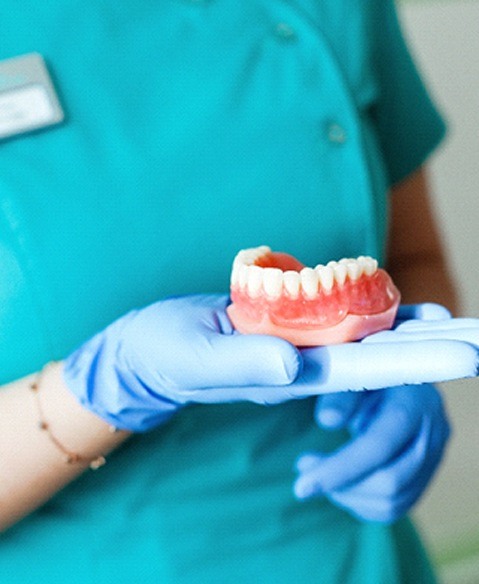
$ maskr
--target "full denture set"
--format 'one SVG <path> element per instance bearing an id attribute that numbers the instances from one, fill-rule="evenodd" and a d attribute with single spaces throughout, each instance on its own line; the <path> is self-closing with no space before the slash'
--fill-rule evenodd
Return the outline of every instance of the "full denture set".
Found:
<path id="1" fill-rule="evenodd" d="M 270 334 L 282 337 L 299 346 L 330 344 L 360 339 L 373 332 L 391 327 L 398 307 L 400 295 L 387 273 L 378 267 L 377 261 L 371 257 L 345 258 L 312 268 L 306 267 L 291 255 L 272 251 L 267 245 L 240 251 L 234 260 L 231 278 L 231 293 L 232 303 L 228 308 L 228 313 L 237 330 L 244 333 Z"/>

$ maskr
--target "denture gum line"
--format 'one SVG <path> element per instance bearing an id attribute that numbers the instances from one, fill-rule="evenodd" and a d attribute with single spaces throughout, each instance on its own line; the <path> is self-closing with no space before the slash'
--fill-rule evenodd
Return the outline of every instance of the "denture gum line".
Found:
<path id="1" fill-rule="evenodd" d="M 348 277 L 353 283 L 363 275 L 372 276 L 378 271 L 378 261 L 368 256 L 360 256 L 356 258 L 344 258 L 338 261 L 330 261 L 325 265 L 319 264 L 315 268 L 305 267 L 300 272 L 289 270 L 284 272 L 278 268 L 256 266 L 257 261 L 271 253 L 271 249 L 267 246 L 260 247 L 241 250 L 234 259 L 231 277 L 231 285 L 238 288 L 252 298 L 258 297 L 264 293 L 268 298 L 275 299 L 281 297 L 283 290 L 294 300 L 302 293 L 307 299 L 314 300 L 322 291 L 325 295 L 331 292 L 335 284 L 342 286 Z"/>

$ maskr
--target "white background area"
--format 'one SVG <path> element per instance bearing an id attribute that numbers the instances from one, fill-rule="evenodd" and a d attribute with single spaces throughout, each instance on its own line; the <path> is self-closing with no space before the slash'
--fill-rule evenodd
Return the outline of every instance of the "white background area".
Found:
<path id="1" fill-rule="evenodd" d="M 405 2 L 401 6 L 403 26 L 416 59 L 434 97 L 449 124 L 449 135 L 443 146 L 431 161 L 433 193 L 438 219 L 442 225 L 452 269 L 458 283 L 462 302 L 462 314 L 479 317 L 479 0 L 444 0 L 433 2 Z M 453 436 L 443 465 L 435 482 L 417 508 L 416 519 L 437 562 L 444 584 L 479 584 L 479 379 L 443 384 L 443 389 L 453 425 Z"/>

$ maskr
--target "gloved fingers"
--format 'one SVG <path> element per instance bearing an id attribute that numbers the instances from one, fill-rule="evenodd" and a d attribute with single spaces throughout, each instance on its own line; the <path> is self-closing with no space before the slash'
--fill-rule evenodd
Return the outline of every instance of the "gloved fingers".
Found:
<path id="1" fill-rule="evenodd" d="M 352 436 L 363 433 L 374 419 L 378 408 L 380 407 L 383 400 L 382 391 L 357 391 L 353 392 L 341 392 L 318 397 L 318 404 L 324 399 L 328 400 L 330 396 L 335 398 L 335 402 L 340 406 L 341 397 L 345 397 L 350 402 L 346 406 L 347 410 L 343 415 L 342 420 L 342 424 L 335 427 L 329 426 L 329 429 L 341 429 L 347 427 Z M 325 426 L 316 415 L 316 422 L 321 426 Z"/>
<path id="2" fill-rule="evenodd" d="M 277 337 L 261 335 L 231 335 L 213 334 L 207 340 L 209 351 L 202 352 L 206 367 L 201 378 L 196 378 L 196 385 L 201 388 L 224 387 L 232 386 L 239 387 L 288 385 L 296 379 L 302 368 L 302 361 L 299 351 L 292 345 L 286 341 Z"/>
<path id="3" fill-rule="evenodd" d="M 459 341 L 432 340 L 407 343 L 349 343 L 300 350 L 303 360 L 303 369 L 301 374 L 289 388 L 291 395 L 298 397 L 349 390 L 373 390 L 391 386 L 443 381 L 473 376 L 477 375 L 478 351 L 472 345 Z"/>
<path id="4" fill-rule="evenodd" d="M 315 465 L 309 465 L 307 473 L 302 473 L 298 478 L 295 485 L 295 491 L 300 498 L 308 497 L 314 492 L 320 492 L 325 493 L 346 488 L 364 479 L 379 469 L 388 465 L 406 450 L 416 435 L 420 424 L 420 415 L 409 411 L 408 408 L 394 403 L 387 403 L 376 418 L 368 427 L 364 433 L 353 438 L 347 443 L 336 451 L 330 454 L 318 456 Z M 298 468 L 302 468 L 301 457 L 298 461 Z"/>
<path id="5" fill-rule="evenodd" d="M 189 399 L 187 393 L 198 389 L 211 388 L 278 386 L 290 384 L 298 375 L 302 366 L 302 360 L 297 348 L 281 338 L 261 335 L 241 335 L 234 330 L 225 311 L 229 300 L 227 296 L 209 295 L 194 295 L 177 298 L 171 298 L 151 305 L 137 312 L 128 320 L 120 319 L 120 323 L 125 323 L 121 331 L 108 345 L 113 347 L 116 352 L 114 361 L 120 364 L 119 368 L 133 377 L 141 378 L 142 385 L 176 403 L 186 403 Z M 216 401 L 229 401 L 228 395 L 222 396 L 216 394 Z"/>
<path id="6" fill-rule="evenodd" d="M 373 408 L 363 420 L 364 433 L 357 439 L 353 439 L 349 444 L 360 444 L 364 452 L 368 451 L 366 443 L 359 438 L 364 435 L 376 436 L 376 443 L 394 446 L 378 424 L 378 419 L 387 422 L 383 411 L 402 413 L 405 423 L 401 424 L 401 416 L 396 417 L 397 428 L 409 428 L 401 440 L 402 446 L 387 460 L 378 464 L 371 464 L 369 470 L 364 465 L 365 457 L 358 453 L 343 460 L 338 469 L 331 468 L 325 473 L 325 469 L 338 453 L 343 454 L 348 447 L 348 443 L 334 454 L 305 453 L 298 459 L 296 467 L 299 474 L 294 489 L 299 499 L 323 494 L 358 516 L 372 520 L 390 520 L 408 510 L 419 497 L 437 468 L 449 436 L 450 430 L 440 394 L 433 386 L 425 385 L 418 399 L 404 388 L 398 387 L 368 394 L 372 398 L 364 401 L 353 421 L 355 423 L 369 408 Z M 351 472 L 342 485 L 338 475 L 348 467 L 353 466 L 357 472 L 357 480 Z M 334 477 L 328 481 L 326 476 L 327 472 Z M 371 503 L 370 510 L 365 510 Z"/>
<path id="7" fill-rule="evenodd" d="M 358 482 L 343 488 L 327 490 L 318 479 L 316 470 L 325 459 L 326 455 L 316 454 L 306 454 L 298 460 L 297 469 L 300 474 L 294 486 L 295 493 L 301 499 L 324 495 L 332 501 L 363 519 L 387 521 L 397 518 L 415 502 L 427 482 L 424 471 L 425 461 L 425 454 L 429 440 L 426 430 L 421 432 L 409 448 L 390 464 L 375 471 Z M 433 453 L 434 461 L 428 458 L 428 465 L 435 469 L 440 459 L 440 455 L 437 451 Z M 427 481 L 432 475 L 427 468 Z"/>
<path id="8" fill-rule="evenodd" d="M 421 491 L 427 483 L 436 469 L 442 457 L 448 436 L 448 432 L 440 424 L 434 423 L 428 418 L 423 421 L 419 432 L 409 446 L 387 465 L 376 470 L 356 483 L 342 490 L 338 489 L 337 493 L 349 491 L 362 498 L 387 498 L 391 500 L 407 496 L 411 500 L 411 494 Z"/>
<path id="9" fill-rule="evenodd" d="M 449 310 L 445 307 L 436 303 L 424 303 L 420 304 L 400 304 L 396 317 L 396 322 L 413 319 L 426 320 L 437 320 L 448 319 L 452 316 Z"/>
<path id="10" fill-rule="evenodd" d="M 444 332 L 445 335 L 451 335 L 444 338 L 454 338 L 454 330 L 470 329 L 475 330 L 479 329 L 479 319 L 470 317 L 462 317 L 460 318 L 455 318 L 431 321 L 411 320 L 403 321 L 395 330 L 398 332 L 416 332 L 424 331 L 425 333 L 432 332 Z"/>
<path id="11" fill-rule="evenodd" d="M 196 340 L 195 369 L 194 381 L 195 388 L 264 385 L 287 385 L 297 377 L 302 367 L 302 360 L 297 349 L 286 341 L 277 337 L 262 335 L 241 335 L 235 331 L 226 312 L 226 308 L 230 301 L 228 296 L 188 296 L 187 308 L 192 310 L 192 318 L 200 321 L 202 325 L 199 329 L 200 334 Z"/>
<path id="12" fill-rule="evenodd" d="M 386 524 L 393 523 L 405 515 L 415 502 L 409 501 L 406 497 L 393 501 L 386 498 L 367 498 L 359 497 L 355 494 L 353 490 L 337 491 L 325 496 L 332 503 L 348 512 L 360 521 L 375 522 Z"/>
<path id="13" fill-rule="evenodd" d="M 390 343 L 409 342 L 413 343 L 422 341 L 443 340 L 466 342 L 477 347 L 479 346 L 479 319 L 466 318 L 437 321 L 406 321 L 393 330 L 383 331 L 374 334 L 365 338 L 360 342 L 365 344 L 378 343 Z"/>
<path id="14" fill-rule="evenodd" d="M 445 439 L 438 440 L 432 440 L 429 435 L 430 429 L 425 427 L 411 447 L 400 457 L 389 466 L 379 470 L 357 484 L 342 490 L 338 490 L 325 494 L 333 503 L 347 510 L 357 517 L 363 520 L 384 522 L 389 523 L 397 520 L 408 512 L 421 496 L 435 472 L 443 455 Z M 433 442 L 438 442 L 437 446 L 433 448 Z"/>
<path id="15" fill-rule="evenodd" d="M 261 405 L 276 405 L 294 399 L 298 399 L 298 393 L 290 391 L 291 385 L 280 385 L 274 386 L 264 385 L 260 386 L 256 385 L 242 385 L 236 386 L 193 389 L 185 389 L 182 391 L 183 403 L 197 403 L 208 404 L 242 402 L 244 401 L 255 403 Z"/>
<path id="16" fill-rule="evenodd" d="M 404 336 L 399 336 L 402 347 L 373 341 L 302 350 L 300 357 L 297 349 L 282 339 L 260 335 L 245 335 L 235 334 L 225 311 L 229 298 L 224 296 L 210 297 L 207 303 L 206 316 L 212 302 L 215 306 L 216 324 L 204 317 L 209 328 L 204 340 L 211 352 L 198 351 L 199 361 L 203 362 L 203 368 L 195 365 L 199 388 L 242 386 L 249 389 L 258 386 L 282 387 L 279 392 L 271 391 L 258 399 L 258 403 L 278 403 L 290 399 L 347 390 L 366 389 L 378 389 L 386 386 L 448 380 L 477 375 L 478 352 L 466 343 L 447 339 L 449 329 L 445 327 L 447 310 L 440 305 L 426 304 L 401 307 L 402 315 L 413 315 L 430 319 L 443 317 L 439 326 L 439 321 L 415 321 L 430 326 L 436 323 L 437 330 L 427 342 L 420 338 L 404 344 Z M 465 339 L 475 341 L 474 331 L 479 329 L 479 321 L 471 320 L 477 322 L 466 327 L 471 332 Z M 248 391 L 246 399 L 250 400 L 252 392 Z M 368 344 L 375 344 L 374 349 L 369 349 Z M 198 302 L 202 306 L 203 300 L 200 296 Z"/>
<path id="17" fill-rule="evenodd" d="M 314 472 L 316 468 L 321 461 L 328 454 L 323 454 L 319 452 L 303 452 L 297 459 L 295 462 L 295 471 L 299 473 L 300 476 L 294 481 L 297 482 L 301 475 L 306 475 L 311 472 L 315 473 Z M 316 494 L 322 494 L 321 492 Z"/>
<path id="18" fill-rule="evenodd" d="M 241 339 L 250 344 L 253 362 L 243 362 L 245 352 L 232 358 L 229 343 L 229 360 L 217 360 L 213 371 L 209 363 L 203 364 L 207 369 L 200 374 L 196 371 L 195 379 L 200 389 L 183 386 L 184 402 L 216 403 L 220 401 L 247 401 L 267 405 L 282 403 L 289 400 L 350 390 L 377 390 L 388 386 L 405 385 L 420 385 L 424 383 L 444 381 L 475 376 L 477 372 L 478 351 L 470 344 L 459 341 L 421 341 L 409 343 L 394 343 L 374 344 L 352 343 L 297 351 L 285 341 L 277 339 L 281 346 L 278 354 L 273 340 L 270 356 L 262 363 L 258 358 L 264 347 L 264 340 L 275 337 L 261 337 L 251 343 L 252 335 L 234 335 L 229 339 Z M 404 391 L 420 392 L 421 388 L 410 387 Z M 293 382 L 287 383 L 295 374 L 302 370 Z M 219 400 L 218 388 L 222 394 Z M 222 370 L 227 364 L 227 371 Z M 278 385 L 273 385 L 274 379 Z"/>
<path id="19" fill-rule="evenodd" d="M 398 343 L 372 344 L 352 343 L 300 350 L 302 358 L 302 373 L 289 385 L 248 386 L 236 387 L 231 393 L 235 401 L 251 401 L 262 404 L 277 404 L 288 400 L 353 390 L 377 390 L 388 386 L 405 385 L 420 385 L 427 382 L 444 381 L 476 375 L 478 354 L 475 348 L 469 344 L 457 341 L 423 341 L 414 343 Z M 206 389 L 192 392 L 190 401 L 200 401 L 204 403 L 215 403 L 218 399 L 214 389 L 210 390 Z M 420 387 L 411 387 L 404 391 L 421 391 Z"/>
<path id="20" fill-rule="evenodd" d="M 296 469 L 299 474 L 295 480 L 293 486 L 294 495 L 300 500 L 305 500 L 314 497 L 324 496 L 326 493 L 321 481 L 321 473 L 317 472 L 327 455 L 320 453 L 315 454 L 304 454 L 299 457 L 296 462 Z"/>
<path id="21" fill-rule="evenodd" d="M 382 407 L 383 397 L 383 391 L 373 391 L 369 392 L 361 392 L 365 398 L 355 414 L 351 419 L 348 425 L 348 429 L 352 437 L 365 432 L 371 423 L 373 423 L 376 417 L 378 410 Z M 411 386 L 414 388 L 417 386 Z"/>
<path id="22" fill-rule="evenodd" d="M 364 392 L 341 392 L 327 394 L 318 397 L 316 401 L 314 416 L 317 424 L 327 429 L 337 430 L 347 426 L 356 413 L 359 407 L 367 396 Z"/>

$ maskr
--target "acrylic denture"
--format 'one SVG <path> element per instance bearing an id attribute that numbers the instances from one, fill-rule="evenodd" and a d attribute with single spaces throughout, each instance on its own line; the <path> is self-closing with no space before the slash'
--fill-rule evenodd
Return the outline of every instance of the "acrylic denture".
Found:
<path id="1" fill-rule="evenodd" d="M 378 267 L 377 261 L 370 257 L 346 258 L 313 268 L 307 267 L 290 255 L 272 251 L 267 245 L 240 251 L 234 260 L 231 278 L 231 293 L 232 303 L 228 308 L 228 313 L 236 329 L 245 333 L 270 334 L 282 337 L 299 346 L 328 344 L 357 340 L 373 332 L 391 327 L 398 307 L 400 296 L 389 275 Z"/>

